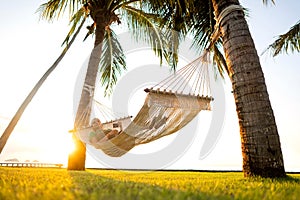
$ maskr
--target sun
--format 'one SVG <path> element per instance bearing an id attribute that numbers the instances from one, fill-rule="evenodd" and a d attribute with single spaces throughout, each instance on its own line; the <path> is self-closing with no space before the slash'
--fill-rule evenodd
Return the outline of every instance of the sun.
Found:
<path id="1" fill-rule="evenodd" d="M 67 165 L 68 159 L 69 154 L 74 151 L 75 147 L 73 142 L 72 135 L 67 130 L 63 132 L 63 129 L 51 129 L 40 131 L 43 129 L 38 128 L 36 130 L 29 129 L 27 133 L 21 134 L 18 136 L 19 140 L 22 140 L 22 146 L 26 146 L 23 152 L 28 150 L 26 149 L 31 149 L 30 152 L 26 152 L 25 156 L 19 160 L 37 160 L 40 162 L 47 163 L 62 164 L 65 166 Z"/>
<path id="2" fill-rule="evenodd" d="M 68 154 L 72 153 L 75 149 L 75 145 L 72 138 L 72 134 L 68 133 L 67 137 L 65 139 L 65 147 L 64 147 L 68 153 Z"/>
<path id="3" fill-rule="evenodd" d="M 45 156 L 49 162 L 60 163 L 64 164 L 65 166 L 67 163 L 69 154 L 75 150 L 75 146 L 72 139 L 72 135 L 68 133 L 64 134 L 61 134 L 59 137 L 55 138 L 53 136 L 52 140 L 53 141 L 49 140 L 49 143 L 52 143 L 52 145 L 47 145 L 47 152 Z"/>

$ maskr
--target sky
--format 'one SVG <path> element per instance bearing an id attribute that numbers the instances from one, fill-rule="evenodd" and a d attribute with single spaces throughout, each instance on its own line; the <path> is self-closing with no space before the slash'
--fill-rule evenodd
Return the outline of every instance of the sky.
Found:
<path id="1" fill-rule="evenodd" d="M 11 118 L 28 93 L 43 74 L 53 63 L 62 50 L 61 44 L 68 30 L 68 18 L 52 22 L 40 21 L 36 10 L 43 1 L 34 0 L 30 1 L 1 1 L 0 14 L 0 90 L 1 94 L 0 103 L 0 132 L 2 133 Z M 84 31 L 79 37 L 58 67 L 47 80 L 27 108 L 8 141 L 0 157 L 0 161 L 16 158 L 21 161 L 30 160 L 38 160 L 42 162 L 58 162 L 66 164 L 68 153 L 72 148 L 71 136 L 68 132 L 73 126 L 74 109 L 73 101 L 75 92 L 74 87 L 78 80 L 78 74 L 86 61 L 93 44 L 92 38 L 82 43 L 85 33 Z M 260 55 L 278 35 L 288 31 L 290 27 L 300 20 L 300 14 L 298 10 L 300 2 L 296 0 L 276 1 L 276 5 L 264 6 L 260 0 L 252 1 L 242 0 L 241 5 L 249 9 L 247 21 L 259 55 L 265 78 L 280 137 L 286 171 L 300 171 L 300 146 L 300 128 L 298 124 L 300 120 L 300 96 L 298 87 L 300 83 L 299 53 L 289 54 L 283 54 L 273 58 L 268 54 Z M 225 103 L 224 119 L 221 123 L 221 133 L 211 151 L 204 157 L 199 156 L 200 149 L 207 136 L 205 131 L 201 131 L 194 137 L 189 146 L 182 154 L 165 166 L 170 169 L 191 169 L 242 170 L 242 159 L 238 124 L 233 97 L 231 93 L 231 83 L 227 79 L 223 82 Z M 144 56 L 142 51 L 127 52 L 128 73 L 136 66 L 158 63 L 157 59 L 148 54 Z M 176 135 L 165 138 L 155 144 L 142 145 L 133 150 L 133 153 L 150 151 L 158 147 L 163 148 L 175 139 Z M 204 113 L 199 116 L 197 128 L 203 130 L 207 130 L 209 121 L 209 114 Z M 93 153 L 87 153 L 86 167 L 102 167 L 106 165 L 94 159 Z M 140 106 L 144 101 L 139 92 L 135 91 L 131 96 L 131 101 Z M 138 106 L 128 105 L 133 114 L 137 112 Z"/>

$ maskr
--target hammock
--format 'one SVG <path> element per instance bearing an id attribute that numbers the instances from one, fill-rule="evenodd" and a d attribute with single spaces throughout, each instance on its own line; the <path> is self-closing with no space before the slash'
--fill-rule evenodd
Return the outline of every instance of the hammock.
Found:
<path id="1" fill-rule="evenodd" d="M 93 146 L 97 149 L 101 149 L 106 154 L 113 157 L 119 157 L 125 154 L 137 145 L 148 143 L 176 132 L 186 125 L 202 110 L 211 110 L 210 103 L 213 99 L 210 93 L 208 70 L 208 66 L 199 58 L 194 61 L 172 75 L 151 88 L 146 88 L 144 91 L 148 93 L 144 103 L 142 107 L 134 119 L 131 122 L 131 117 L 125 117 L 103 123 L 103 129 L 114 129 L 120 132 L 118 135 L 110 139 L 106 138 L 100 142 L 92 144 L 89 140 L 89 135 L 93 130 L 92 126 L 82 128 L 76 130 L 77 137 L 85 143 Z"/>

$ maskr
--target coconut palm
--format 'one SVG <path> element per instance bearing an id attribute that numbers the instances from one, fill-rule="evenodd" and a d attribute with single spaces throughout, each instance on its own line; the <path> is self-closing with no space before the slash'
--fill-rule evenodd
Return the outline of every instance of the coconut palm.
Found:
<path id="1" fill-rule="evenodd" d="M 111 28 L 111 24 L 114 23 L 120 24 L 125 17 L 129 23 L 127 24 L 136 37 L 150 43 L 157 54 L 162 58 L 162 43 L 160 38 L 160 34 L 152 20 L 155 16 L 142 11 L 139 7 L 138 0 L 101 0 L 76 1 L 60 0 L 50 0 L 46 3 L 41 5 L 40 10 L 42 16 L 46 19 L 51 20 L 62 15 L 68 7 L 69 14 L 72 16 L 74 12 L 75 14 L 77 9 L 83 7 L 88 10 L 92 22 L 87 26 L 88 30 L 87 37 L 90 33 L 95 35 L 94 47 L 91 53 L 79 104 L 75 120 L 75 129 L 89 124 L 91 108 L 88 107 L 93 96 L 97 74 L 100 65 L 100 81 L 105 89 L 106 94 L 110 94 L 112 86 L 116 83 L 118 76 L 126 67 L 124 57 L 121 46 L 118 41 L 114 32 Z M 85 158 L 86 148 L 85 144 L 78 139 L 74 134 L 73 139 L 75 144 L 76 150 L 69 156 L 68 169 L 73 170 L 85 170 Z M 86 115 L 85 120 L 81 120 L 84 113 Z"/>
<path id="2" fill-rule="evenodd" d="M 227 72 L 232 83 L 233 93 L 235 100 L 237 113 L 239 122 L 243 161 L 243 170 L 246 177 L 252 176 L 273 177 L 281 177 L 285 176 L 284 165 L 280 141 L 274 115 L 270 102 L 264 76 L 256 49 L 247 24 L 244 11 L 241 7 L 238 0 L 234 0 L 172 1 L 159 2 L 158 0 L 149 0 L 153 12 L 159 13 L 166 18 L 172 24 L 174 21 L 181 22 L 181 26 L 177 26 L 178 31 L 184 30 L 194 30 L 190 33 L 194 34 L 194 45 L 199 46 L 201 50 L 208 48 L 214 52 L 213 56 L 220 72 Z M 177 15 L 177 10 L 180 11 Z"/>
<path id="3" fill-rule="evenodd" d="M 239 0 L 212 0 L 215 16 L 218 20 L 226 62 L 228 67 L 229 76 L 231 81 L 236 105 L 236 109 L 239 121 L 243 161 L 244 176 L 280 177 L 285 176 L 285 171 L 279 136 L 274 115 L 267 90 L 264 76 L 256 49 L 246 21 L 243 10 L 238 9 L 239 4 Z"/>
<path id="4" fill-rule="evenodd" d="M 0 153 L 1 153 L 7 141 L 18 122 L 22 115 L 25 110 L 39 89 L 46 80 L 50 74 L 54 71 L 67 52 L 70 48 L 81 29 L 84 24 L 86 18 L 85 9 L 79 9 L 77 13 L 75 13 L 73 19 L 72 17 L 71 22 L 73 22 L 72 31 L 72 37 L 70 41 L 71 32 L 69 33 L 67 38 L 66 39 L 62 44 L 66 46 L 65 47 L 62 52 L 53 64 L 44 74 L 41 78 L 36 84 L 25 99 L 9 123 L 7 127 L 1 136 L 0 141 Z M 83 17 L 80 23 L 78 23 L 78 16 L 83 16 Z"/>
<path id="5" fill-rule="evenodd" d="M 290 51 L 293 53 L 294 51 L 299 52 L 300 52 L 300 21 L 295 24 L 295 25 L 291 27 L 289 31 L 281 35 L 279 35 L 277 39 L 269 46 L 267 50 L 270 50 L 272 53 L 273 57 L 277 56 L 279 54 L 284 52 L 287 53 Z"/>

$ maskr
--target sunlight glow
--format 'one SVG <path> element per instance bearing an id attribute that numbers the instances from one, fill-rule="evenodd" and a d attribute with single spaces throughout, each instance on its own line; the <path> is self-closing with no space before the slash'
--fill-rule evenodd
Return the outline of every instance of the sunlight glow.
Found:
<path id="1" fill-rule="evenodd" d="M 43 152 L 44 152 L 45 157 L 49 162 L 60 163 L 66 164 L 69 155 L 75 148 L 74 144 L 72 140 L 72 135 L 67 133 L 60 133 L 62 134 L 58 137 L 54 137 L 48 138 L 48 140 L 44 142 L 45 148 Z"/>

